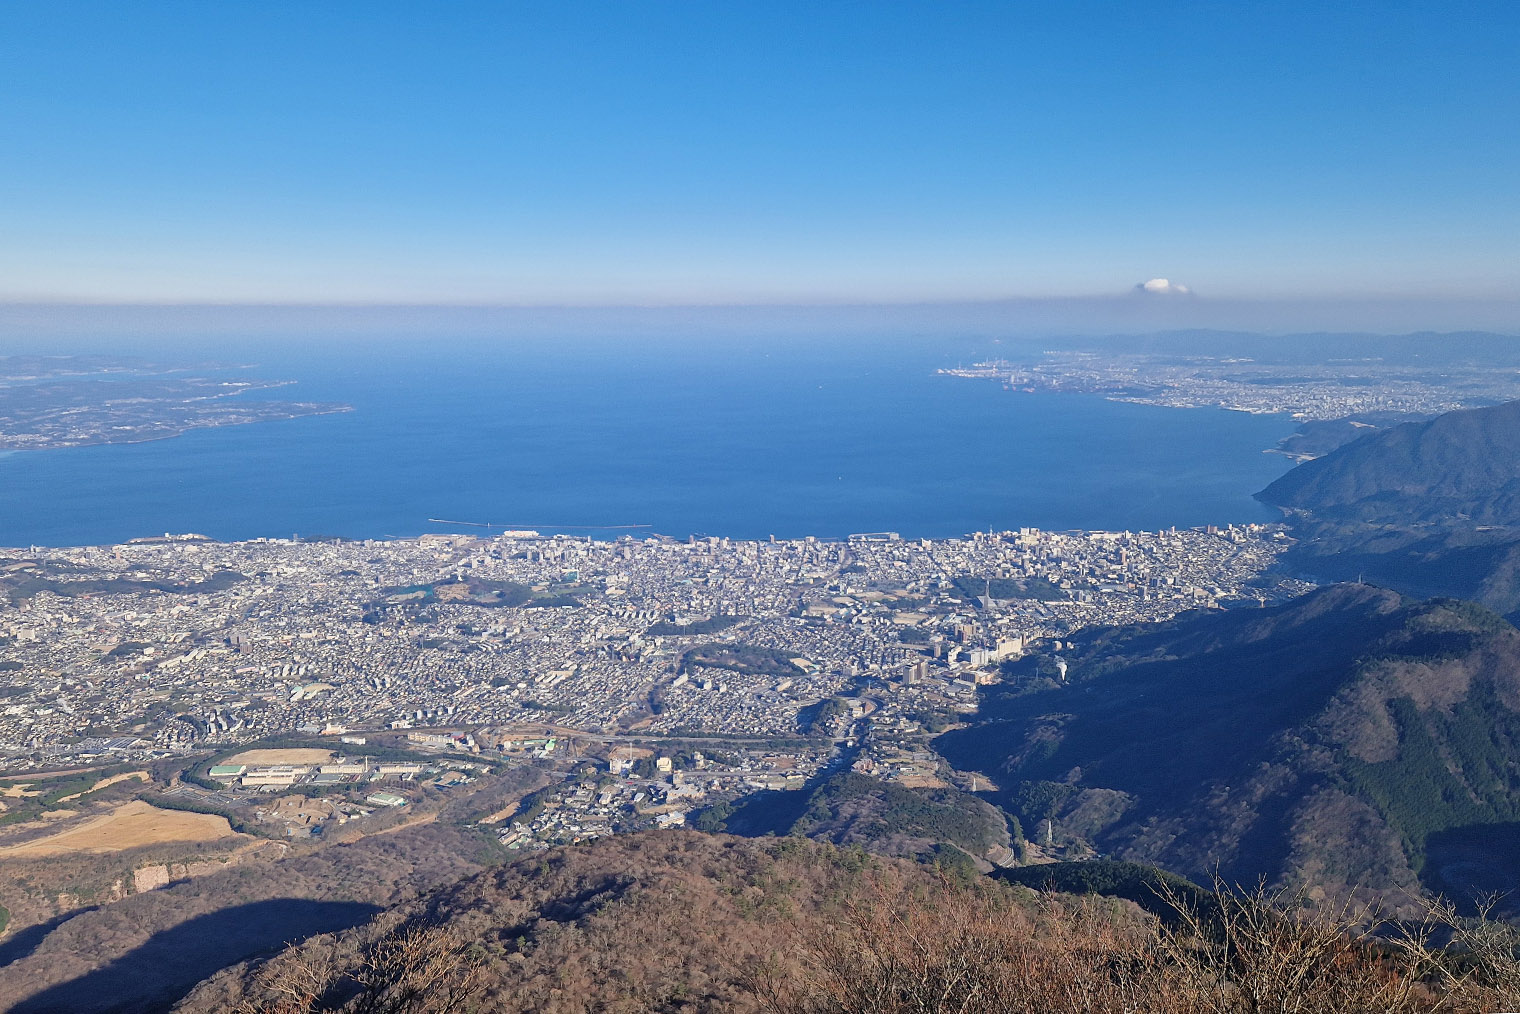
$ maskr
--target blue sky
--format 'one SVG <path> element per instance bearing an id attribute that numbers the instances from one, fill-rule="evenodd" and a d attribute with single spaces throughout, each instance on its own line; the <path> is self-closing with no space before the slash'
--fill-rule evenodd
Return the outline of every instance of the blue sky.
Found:
<path id="1" fill-rule="evenodd" d="M 0 3 L 0 300 L 570 303 L 801 302 L 1075 297 L 1122 293 L 1154 275 L 1185 282 L 1203 299 L 1520 299 L 1520 2 L 1366 3 L 599 3 L 76 3 Z"/>

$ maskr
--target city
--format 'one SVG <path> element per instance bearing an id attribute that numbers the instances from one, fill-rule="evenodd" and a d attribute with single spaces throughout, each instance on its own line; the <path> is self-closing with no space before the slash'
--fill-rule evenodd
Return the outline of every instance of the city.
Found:
<path id="1" fill-rule="evenodd" d="M 1351 361 L 1287 363 L 1238 357 L 1180 356 L 1059 350 L 1045 352 L 1041 360 L 1025 364 L 996 359 L 940 370 L 941 375 L 998 381 L 1011 391 L 1097 394 L 1116 401 L 1180 408 L 1216 407 L 1256 414 L 1287 414 L 1300 421 L 1328 421 L 1363 415 L 1417 417 L 1520 398 L 1520 379 L 1514 370 L 1463 364 L 1437 369 L 1426 363 L 1397 364 L 1372 356 Z"/>
<path id="2" fill-rule="evenodd" d="M 1064 679 L 1063 645 L 1087 628 L 1160 620 L 1196 608 L 1256 607 L 1288 599 L 1310 586 L 1265 572 L 1290 540 L 1279 526 L 1245 525 L 1155 532 L 991 532 L 950 540 L 911 540 L 876 532 L 841 541 L 543 537 L 534 532 L 374 541 L 217 543 L 197 536 L 167 536 L 116 546 L 0 550 L 0 665 L 6 676 L 0 735 L 7 774 L 213 755 L 189 771 L 170 794 L 214 813 L 248 805 L 297 837 L 410 802 L 419 788 L 442 794 L 500 766 L 535 765 L 552 779 L 542 794 L 496 816 L 508 848 L 578 840 L 617 830 L 684 823 L 689 813 L 765 789 L 797 788 L 821 771 L 845 765 L 906 786 L 940 787 L 951 773 L 927 739 L 976 709 L 978 686 L 1003 679 L 1009 662 L 1038 654 Z M 396 790 L 356 796 L 345 806 L 270 805 L 271 793 L 341 791 L 374 780 Z M 304 736 L 306 747 L 259 764 L 242 747 Z M 367 744 L 391 747 L 395 756 L 344 758 Z"/>

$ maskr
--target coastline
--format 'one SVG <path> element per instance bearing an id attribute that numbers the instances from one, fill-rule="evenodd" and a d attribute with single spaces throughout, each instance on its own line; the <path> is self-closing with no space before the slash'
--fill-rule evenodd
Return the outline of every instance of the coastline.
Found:
<path id="1" fill-rule="evenodd" d="M 193 431 L 203 430 L 224 429 L 319 416 L 341 414 L 356 411 L 353 405 L 314 406 L 312 411 L 288 412 L 257 419 L 213 422 L 179 427 L 175 431 L 146 436 L 127 436 L 121 439 L 84 440 L 77 442 L 55 442 L 32 446 L 9 446 L 4 443 L 4 438 L 0 436 L 0 457 L 34 451 L 52 451 L 107 446 L 120 446 L 151 443 L 174 439 Z M 244 392 L 231 392 L 217 397 L 228 397 Z"/>
<path id="2" fill-rule="evenodd" d="M 43 545 L 114 544 L 133 537 L 189 531 L 229 540 L 311 533 L 363 539 L 437 532 L 429 518 L 585 526 L 638 521 L 675 537 L 842 538 L 853 532 L 898 531 L 906 538 L 942 538 L 995 528 L 1134 530 L 1267 521 L 1273 516 L 1248 495 L 1273 481 L 1289 462 L 1260 453 L 1290 432 L 1291 420 L 1212 409 L 1186 410 L 1056 394 L 1009 398 L 994 386 L 945 384 L 916 356 L 883 359 L 864 373 L 857 356 L 829 347 L 800 361 L 759 351 L 691 356 L 622 352 L 587 359 L 561 351 L 525 358 L 514 352 L 435 359 L 421 372 L 391 355 L 356 363 L 292 359 L 274 368 L 297 376 L 312 408 L 280 406 L 283 426 L 218 425 L 110 434 L 69 446 L 79 453 L 14 456 L 0 490 L 0 540 Z"/>

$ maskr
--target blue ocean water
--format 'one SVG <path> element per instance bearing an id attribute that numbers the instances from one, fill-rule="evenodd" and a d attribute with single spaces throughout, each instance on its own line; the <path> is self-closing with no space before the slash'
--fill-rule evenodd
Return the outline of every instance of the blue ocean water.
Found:
<path id="1" fill-rule="evenodd" d="M 934 369 L 1000 351 L 984 342 L 743 341 L 577 341 L 449 342 L 261 344 L 213 350 L 227 360 L 259 362 L 254 375 L 298 380 L 268 397 L 348 402 L 354 412 L 197 431 L 159 442 L 0 455 L 0 544 L 100 544 L 167 532 L 198 532 L 224 540 L 276 535 L 382 537 L 450 530 L 429 517 L 559 531 L 571 526 L 649 525 L 649 532 L 761 538 L 893 530 L 909 537 L 944 537 L 992 527 L 1144 529 L 1273 519 L 1250 495 L 1290 467 L 1286 458 L 1262 453 L 1293 429 L 1287 418 L 1121 404 L 1089 396 L 1009 393 L 992 382 L 938 376 Z M 211 350 L 179 348 L 176 354 L 196 360 Z"/>

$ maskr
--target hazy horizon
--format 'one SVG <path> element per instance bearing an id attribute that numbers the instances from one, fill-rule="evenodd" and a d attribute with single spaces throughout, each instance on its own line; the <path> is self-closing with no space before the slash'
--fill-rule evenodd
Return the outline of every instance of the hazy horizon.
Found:
<path id="1" fill-rule="evenodd" d="M 25 348 L 36 351 L 118 346 L 149 335 L 156 341 L 227 335 L 272 339 L 313 335 L 338 338 L 449 336 L 474 339 L 573 336 L 670 339 L 831 334 L 845 340 L 889 339 L 894 337 L 977 336 L 1015 340 L 1075 339 L 1197 330 L 1281 335 L 1311 333 L 1386 334 L 1489 332 L 1520 337 L 1520 300 L 1466 301 L 1323 300 L 1317 301 L 1235 301 L 1125 296 L 1082 300 L 1012 300 L 948 303 L 520 306 L 395 304 L 218 304 L 0 303 L 0 352 Z"/>

